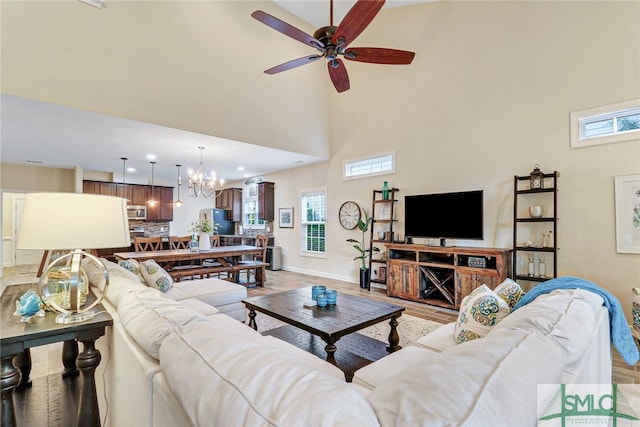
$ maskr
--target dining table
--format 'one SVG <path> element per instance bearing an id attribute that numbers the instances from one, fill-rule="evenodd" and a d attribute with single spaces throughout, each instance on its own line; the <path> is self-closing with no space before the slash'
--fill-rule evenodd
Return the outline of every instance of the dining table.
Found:
<path id="1" fill-rule="evenodd" d="M 244 256 L 249 256 L 253 259 L 254 255 L 262 256 L 265 248 L 251 245 L 232 245 L 228 246 L 219 246 L 193 251 L 189 249 L 175 249 L 150 251 L 118 252 L 114 253 L 116 260 L 126 260 L 133 259 L 139 262 L 153 260 L 170 274 L 179 279 L 181 275 L 192 274 L 213 274 L 226 272 L 231 274 L 234 281 L 238 281 L 240 271 L 251 268 L 256 269 L 256 276 L 260 286 L 264 285 L 264 267 L 268 264 L 264 263 L 255 264 L 241 263 Z M 181 272 L 180 265 L 190 261 L 200 261 L 200 265 Z M 209 260 L 205 264 L 203 260 Z"/>

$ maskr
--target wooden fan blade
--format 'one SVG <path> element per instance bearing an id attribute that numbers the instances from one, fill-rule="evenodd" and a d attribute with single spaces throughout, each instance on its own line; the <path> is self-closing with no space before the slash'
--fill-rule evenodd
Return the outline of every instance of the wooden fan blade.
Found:
<path id="1" fill-rule="evenodd" d="M 283 34 L 303 43 L 318 49 L 324 49 L 324 44 L 315 38 L 307 34 L 301 30 L 261 10 L 256 10 L 250 15 L 255 19 Z"/>
<path id="2" fill-rule="evenodd" d="M 269 74 L 275 74 L 281 72 L 304 65 L 315 61 L 323 57 L 322 55 L 314 55 L 310 56 L 307 56 L 290 61 L 271 68 L 263 72 Z"/>
<path id="3" fill-rule="evenodd" d="M 410 64 L 415 56 L 415 52 L 394 49 L 362 47 L 354 47 L 346 50 L 344 54 L 345 59 L 362 62 L 382 64 L 403 65 Z"/>
<path id="4" fill-rule="evenodd" d="M 337 46 L 341 38 L 345 40 L 340 47 L 346 47 L 366 28 L 375 17 L 385 3 L 385 0 L 358 0 L 355 5 L 351 8 L 338 27 L 331 41 Z"/>
<path id="5" fill-rule="evenodd" d="M 329 75 L 334 86 L 339 93 L 344 91 L 349 90 L 350 86 L 348 74 L 345 65 L 340 59 L 336 59 L 328 62 L 328 69 Z"/>

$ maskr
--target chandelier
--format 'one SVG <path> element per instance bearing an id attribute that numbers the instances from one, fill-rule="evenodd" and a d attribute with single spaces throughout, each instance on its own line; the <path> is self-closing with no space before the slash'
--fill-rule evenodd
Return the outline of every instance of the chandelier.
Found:
<path id="1" fill-rule="evenodd" d="M 200 146 L 200 162 L 197 170 L 195 171 L 189 170 L 188 175 L 188 195 L 191 197 L 198 197 L 201 195 L 206 198 L 213 196 L 219 196 L 224 185 L 224 179 L 217 179 L 214 171 L 210 175 L 206 173 L 203 160 L 203 151 L 205 147 Z"/>

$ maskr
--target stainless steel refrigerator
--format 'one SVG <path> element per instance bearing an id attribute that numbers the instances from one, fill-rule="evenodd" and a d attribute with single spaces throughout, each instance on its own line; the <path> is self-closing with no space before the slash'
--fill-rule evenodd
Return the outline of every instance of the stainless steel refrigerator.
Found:
<path id="1" fill-rule="evenodd" d="M 226 219 L 226 211 L 219 209 L 202 209 L 200 212 L 200 220 L 212 221 L 216 224 L 218 224 L 217 233 L 221 235 L 231 235 L 235 234 L 235 223 Z"/>

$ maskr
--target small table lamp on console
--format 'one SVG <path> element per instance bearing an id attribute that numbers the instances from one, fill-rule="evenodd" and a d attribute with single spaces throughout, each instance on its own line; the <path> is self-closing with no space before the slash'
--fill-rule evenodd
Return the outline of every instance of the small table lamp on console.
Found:
<path id="1" fill-rule="evenodd" d="M 56 318 L 56 323 L 73 323 L 93 318 L 94 314 L 93 308 L 99 304 L 108 290 L 109 274 L 103 263 L 96 257 L 83 250 L 130 246 L 130 239 L 125 199 L 117 197 L 89 194 L 67 193 L 32 193 L 26 195 L 18 237 L 17 249 L 27 249 L 64 251 L 63 255 L 56 259 L 47 266 L 40 279 L 38 289 L 40 296 L 49 307 L 60 314 Z M 100 296 L 88 306 L 83 308 L 88 290 L 88 278 L 81 265 L 82 261 L 85 257 L 98 266 L 103 272 L 105 279 L 105 286 Z"/>

